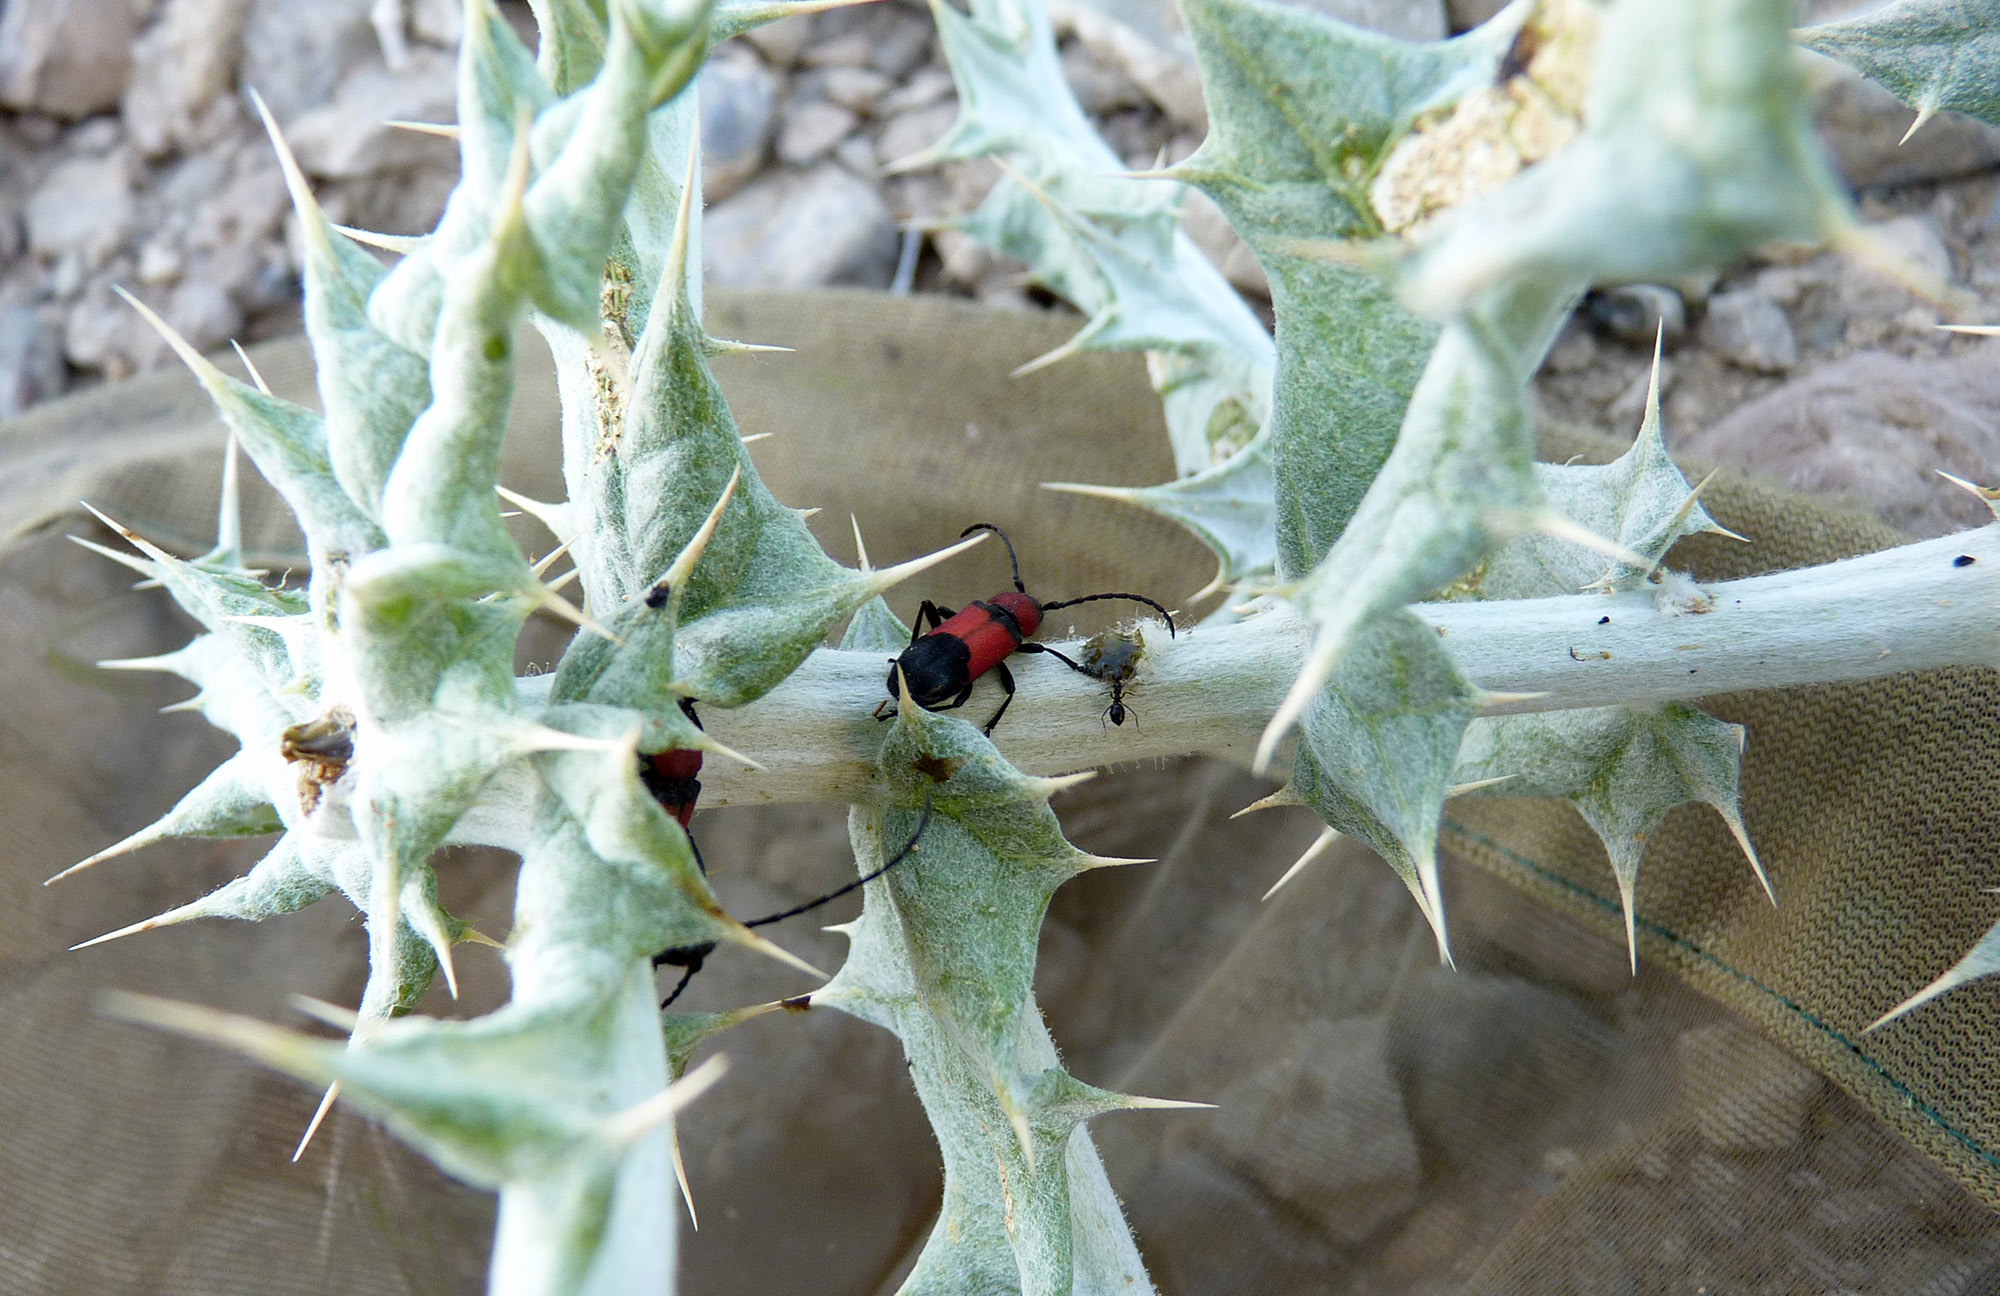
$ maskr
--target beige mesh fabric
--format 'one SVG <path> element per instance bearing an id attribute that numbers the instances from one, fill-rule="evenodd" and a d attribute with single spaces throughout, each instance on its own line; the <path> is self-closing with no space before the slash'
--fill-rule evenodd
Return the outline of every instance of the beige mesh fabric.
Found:
<path id="1" fill-rule="evenodd" d="M 1459 971 L 1442 971 L 1409 896 L 1381 862 L 1345 843 L 1267 902 L 1259 898 L 1317 832 L 1302 810 L 1228 819 L 1267 786 L 1207 761 L 1118 771 L 1066 795 L 1058 808 L 1081 846 L 1159 863 L 1090 874 L 1060 892 L 1044 937 L 1039 995 L 1071 1070 L 1094 1083 L 1221 1104 L 1217 1112 L 1124 1114 L 1095 1132 L 1164 1293 L 1989 1293 L 2000 1291 L 1996 985 L 1972 986 L 1867 1036 L 1862 1026 L 1954 961 L 1994 916 L 1993 674 L 1961 673 L 1714 700 L 1712 710 L 1750 726 L 1744 814 L 1783 903 L 1772 910 L 1711 811 L 1682 808 L 1655 835 L 1640 882 L 1640 974 L 1628 974 L 1610 872 L 1593 837 L 1565 806 L 1469 800 L 1448 808 L 1446 882 Z M 40 880 L 156 816 L 223 750 L 197 717 L 153 713 L 180 694 L 170 682 L 90 665 L 178 646 L 188 623 L 64 533 L 111 539 L 72 506 L 80 495 L 150 535 L 190 550 L 207 545 L 223 433 L 186 377 L 161 374 L 85 395 L 0 426 L 0 497 L 11 538 L 0 557 L 0 1125 L 0 1293 L 465 1292 L 479 1290 L 492 1208 L 356 1118 L 337 1117 L 297 1167 L 286 1160 L 316 1097 L 222 1053 L 100 1019 L 92 995 L 118 985 L 286 1020 L 290 992 L 353 1003 L 363 974 L 360 924 L 337 898 L 278 922 L 183 926 L 72 954 L 66 946 L 189 899 L 248 866 L 256 843 L 162 846 L 45 889 Z M 914 555 L 983 520 L 1009 528 L 1032 589 L 1059 597 L 1115 587 L 1183 599 L 1211 575 L 1203 550 L 1161 522 L 1033 486 L 1044 479 L 1148 483 L 1172 471 L 1139 364 L 1089 357 L 1016 381 L 1005 373 L 1066 337 L 1069 321 L 934 300 L 717 294 L 710 331 L 799 349 L 717 365 L 754 455 L 780 498 L 825 509 L 814 524 L 832 552 L 851 558 L 851 510 L 877 563 Z M 702 1231 L 685 1239 L 683 1292 L 891 1292 L 937 1207 L 936 1155 L 891 1039 L 837 1013 L 762 1018 L 719 1041 L 736 1067 L 683 1125 Z M 724 902 L 748 912 L 823 891 L 851 868 L 837 807 L 704 812 L 694 825 Z M 1859 552 L 1894 539 L 1870 522 L 1725 479 L 1705 498 L 1756 545 L 1691 544 L 1684 559 L 1711 578 Z M 440 862 L 446 904 L 487 932 L 504 933 L 511 900 L 508 862 L 467 852 Z M 552 499 L 552 402 L 546 382 L 524 386 L 510 448 L 508 483 Z M 744 1003 L 808 989 L 792 971 L 725 951 L 688 991 L 692 1008 Z M 973 554 L 891 601 L 983 597 L 1005 581 L 993 554 Z M 274 568 L 291 561 L 297 541 L 261 493 L 248 534 Z M 469 1013 L 504 995 L 499 961 L 468 947 L 460 962 Z M 261 349 L 258 364 L 283 394 L 311 392 L 298 343 Z M 844 947 L 805 920 L 774 934 L 823 967 Z M 543 628 L 523 657 L 548 660 L 560 639 Z M 1571 437 L 1553 455 L 1609 448 Z"/>

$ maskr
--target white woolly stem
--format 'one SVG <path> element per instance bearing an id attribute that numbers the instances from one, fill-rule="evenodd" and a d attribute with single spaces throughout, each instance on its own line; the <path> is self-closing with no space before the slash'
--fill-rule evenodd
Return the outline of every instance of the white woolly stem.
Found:
<path id="1" fill-rule="evenodd" d="M 1470 680 L 1497 695 L 1487 713 L 1527 712 L 1620 704 L 1645 705 L 1738 691 L 1871 678 L 1905 671 L 2000 662 L 2000 525 L 1818 567 L 1718 584 L 1501 602 L 1423 604 L 1414 610 L 1438 630 Z M 1156 622 L 1142 628 L 1147 655 L 1125 697 L 1131 716 L 1123 727 L 1104 724 L 1109 688 L 1044 656 L 1012 660 L 1021 695 L 993 736 L 1003 753 L 1027 773 L 1046 774 L 1158 757 L 1204 752 L 1244 764 L 1305 656 L 1310 627 L 1282 606 L 1231 625 L 1186 630 L 1172 640 Z M 858 798 L 872 782 L 872 762 L 884 731 L 870 712 L 885 696 L 886 654 L 821 651 L 771 694 L 743 708 L 704 713 L 711 735 L 767 767 L 755 775 L 717 759 L 703 771 L 703 806 Z M 962 714 L 980 725 L 1000 706 L 998 685 L 981 681 Z M 1074 657 L 1081 646 L 1056 644 Z"/>

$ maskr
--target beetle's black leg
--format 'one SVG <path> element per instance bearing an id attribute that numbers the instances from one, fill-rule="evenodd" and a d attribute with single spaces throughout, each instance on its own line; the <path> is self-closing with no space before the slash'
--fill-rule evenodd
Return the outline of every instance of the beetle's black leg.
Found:
<path id="1" fill-rule="evenodd" d="M 1000 708 L 987 723 L 983 731 L 989 737 L 1012 701 L 1015 693 L 1015 682 L 1010 670 L 1004 662 L 994 664 L 992 669 L 1006 694 Z"/>
<path id="2" fill-rule="evenodd" d="M 930 630 L 934 631 L 940 627 L 946 619 L 956 614 L 954 610 L 940 607 L 929 600 L 924 600 L 920 605 L 916 621 L 913 623 L 912 646 L 921 636 L 920 626 L 928 620 Z"/>

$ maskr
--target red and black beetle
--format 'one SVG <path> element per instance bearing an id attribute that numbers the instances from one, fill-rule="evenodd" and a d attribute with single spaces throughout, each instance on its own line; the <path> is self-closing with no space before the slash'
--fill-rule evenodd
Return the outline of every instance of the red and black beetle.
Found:
<path id="1" fill-rule="evenodd" d="M 1026 592 L 1012 544 L 998 526 L 979 522 L 963 530 L 960 538 L 985 529 L 998 535 L 1008 550 L 1015 588 L 955 612 L 922 602 L 910 645 L 891 663 L 886 685 L 892 700 L 900 698 L 899 675 L 908 682 L 911 699 L 927 709 L 955 709 L 969 700 L 974 681 L 991 670 L 1007 695 L 983 731 L 990 735 L 1013 699 L 1016 685 L 1004 659 L 1015 652 L 1049 654 L 1080 673 L 1099 678 L 1098 674 L 1053 648 L 1025 641 L 1038 630 L 1045 612 L 1092 601 L 1121 599 L 1143 603 L 1161 613 L 1172 637 L 1176 631 L 1172 616 L 1158 601 L 1131 593 L 1109 592 L 1054 602 L 1040 602 Z M 882 706 L 877 707 L 878 718 L 887 718 Z M 921 630 L 925 620 L 932 626 L 928 632 Z"/>

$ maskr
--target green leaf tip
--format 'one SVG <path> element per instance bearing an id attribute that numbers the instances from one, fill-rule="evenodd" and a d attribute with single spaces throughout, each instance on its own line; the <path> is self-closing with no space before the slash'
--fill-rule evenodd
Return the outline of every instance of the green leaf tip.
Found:
<path id="1" fill-rule="evenodd" d="M 2000 4 L 1990 0 L 1899 0 L 1855 17 L 1805 28 L 1793 34 L 1802 46 L 1848 64 L 1880 84 L 1917 112 L 1904 141 L 1940 110 L 1961 111 L 1991 125 L 2000 125 Z"/>

